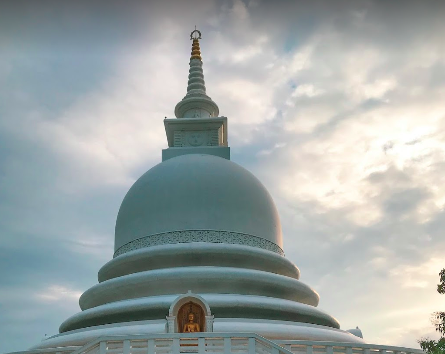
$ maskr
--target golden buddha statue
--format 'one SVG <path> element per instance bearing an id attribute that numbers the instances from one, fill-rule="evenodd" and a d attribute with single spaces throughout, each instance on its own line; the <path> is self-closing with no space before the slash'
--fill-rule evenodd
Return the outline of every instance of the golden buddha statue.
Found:
<path id="1" fill-rule="evenodd" d="M 188 316 L 188 323 L 185 323 L 184 326 L 183 331 L 184 333 L 189 332 L 200 332 L 200 328 L 199 324 L 194 321 L 194 315 L 193 313 L 189 313 Z"/>

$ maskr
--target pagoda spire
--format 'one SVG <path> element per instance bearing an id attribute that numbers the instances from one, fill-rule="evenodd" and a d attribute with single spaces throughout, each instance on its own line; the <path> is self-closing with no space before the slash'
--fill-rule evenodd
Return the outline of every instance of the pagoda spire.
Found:
<path id="1" fill-rule="evenodd" d="M 188 79 L 187 94 L 175 107 L 175 116 L 178 118 L 204 118 L 217 117 L 219 113 L 219 109 L 215 102 L 206 94 L 206 90 L 202 66 L 203 64 L 202 60 L 199 40 L 201 39 L 201 33 L 195 26 L 195 30 L 191 32 L 190 37 L 192 41 L 192 50 L 189 64 L 190 66 Z"/>

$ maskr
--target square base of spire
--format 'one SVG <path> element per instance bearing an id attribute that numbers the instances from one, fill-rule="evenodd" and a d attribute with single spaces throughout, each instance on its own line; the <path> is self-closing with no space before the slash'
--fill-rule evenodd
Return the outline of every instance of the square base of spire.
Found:
<path id="1" fill-rule="evenodd" d="M 164 119 L 164 124 L 169 148 L 162 151 L 162 161 L 178 156 L 188 154 L 206 154 L 221 157 L 230 160 L 230 149 L 227 142 L 227 117 L 214 117 L 212 118 L 182 118 Z"/>
<path id="2" fill-rule="evenodd" d="M 216 117 L 214 118 L 182 118 L 164 119 L 164 124 L 167 136 L 168 146 L 177 148 L 184 147 L 191 147 L 220 146 L 227 147 L 227 117 Z"/>
<path id="3" fill-rule="evenodd" d="M 230 160 L 230 147 L 210 146 L 204 147 L 191 147 L 187 148 L 185 147 L 181 147 L 177 148 L 173 147 L 162 150 L 162 161 L 165 161 L 171 158 L 183 155 L 190 154 L 203 154 L 216 156 Z"/>

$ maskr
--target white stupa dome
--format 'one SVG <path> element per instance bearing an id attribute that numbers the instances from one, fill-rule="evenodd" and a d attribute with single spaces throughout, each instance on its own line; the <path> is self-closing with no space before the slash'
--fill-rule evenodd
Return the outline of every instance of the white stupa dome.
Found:
<path id="1" fill-rule="evenodd" d="M 268 249 L 280 253 L 282 248 L 282 235 L 280 222 L 276 207 L 268 191 L 254 175 L 234 162 L 217 156 L 198 154 L 187 154 L 170 159 L 155 166 L 138 179 L 128 192 L 121 205 L 116 222 L 115 235 L 115 251 L 120 254 L 142 247 L 150 246 L 150 244 L 140 244 L 145 240 L 149 242 L 157 242 L 153 245 L 182 242 L 193 242 L 201 240 L 180 239 L 184 234 L 183 230 L 211 230 L 224 233 L 223 237 L 216 237 L 215 242 L 241 243 Z M 172 241 L 171 234 L 182 229 L 182 234 Z M 229 241 L 225 240 L 229 234 Z"/>

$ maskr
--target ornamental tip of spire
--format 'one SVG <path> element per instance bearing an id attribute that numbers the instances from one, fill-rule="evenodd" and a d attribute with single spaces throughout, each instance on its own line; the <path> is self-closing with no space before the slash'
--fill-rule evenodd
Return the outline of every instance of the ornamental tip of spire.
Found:
<path id="1" fill-rule="evenodd" d="M 200 31 L 196 29 L 196 25 L 195 27 L 195 30 L 191 32 L 190 37 L 191 40 L 193 40 L 191 56 L 190 60 L 195 59 L 202 61 L 202 60 L 199 43 L 199 39 L 201 39 L 201 33 Z"/>
<path id="2" fill-rule="evenodd" d="M 219 109 L 215 102 L 206 94 L 206 90 L 202 65 L 203 67 L 199 43 L 199 39 L 201 39 L 201 32 L 195 28 L 191 33 L 190 38 L 193 42 L 191 56 L 189 64 L 190 66 L 188 79 L 187 92 L 186 96 L 175 106 L 175 116 L 178 118 L 204 118 L 217 117 L 219 113 Z"/>

